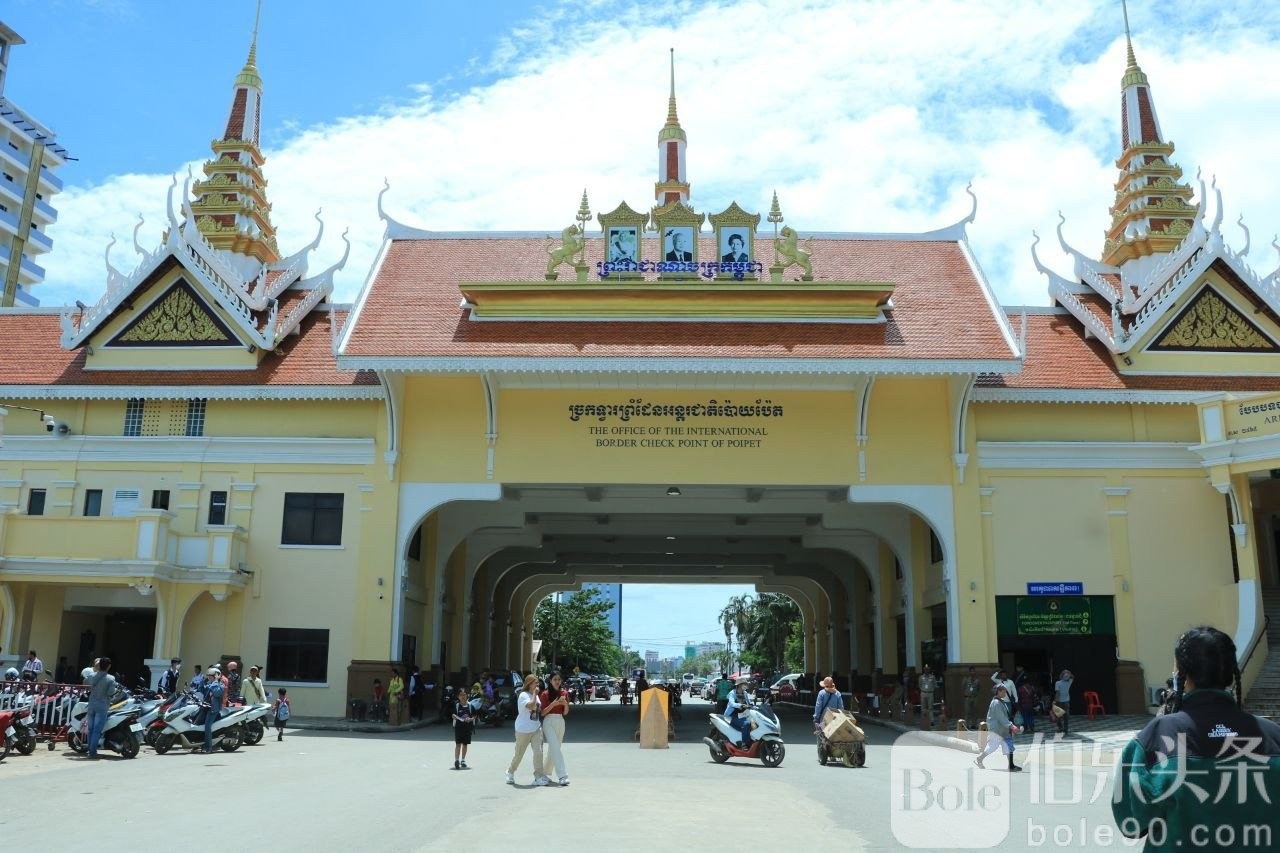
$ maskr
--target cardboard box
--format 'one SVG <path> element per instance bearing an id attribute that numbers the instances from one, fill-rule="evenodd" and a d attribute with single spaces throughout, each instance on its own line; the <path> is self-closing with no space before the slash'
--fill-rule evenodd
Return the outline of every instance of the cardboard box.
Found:
<path id="1" fill-rule="evenodd" d="M 857 742 L 865 740 L 865 733 L 856 723 L 854 716 L 850 712 L 843 710 L 829 710 L 824 713 L 822 729 L 823 734 L 827 741 L 836 743 Z"/>

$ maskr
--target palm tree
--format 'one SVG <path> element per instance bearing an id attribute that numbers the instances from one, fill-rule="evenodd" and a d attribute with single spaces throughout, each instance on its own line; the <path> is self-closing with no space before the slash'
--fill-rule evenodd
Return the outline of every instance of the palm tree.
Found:
<path id="1" fill-rule="evenodd" d="M 732 651 L 732 633 L 736 631 L 739 641 L 739 651 L 741 651 L 742 640 L 750 627 L 752 620 L 753 597 L 749 594 L 742 594 L 731 598 L 720 614 L 720 620 L 725 632 L 727 642 Z"/>
<path id="2" fill-rule="evenodd" d="M 794 624 L 801 620 L 801 613 L 795 601 L 786 595 L 777 593 L 762 593 L 756 600 L 752 609 L 753 616 L 751 629 L 750 642 L 768 656 L 774 663 L 775 668 L 781 672 L 784 662 L 786 642 Z"/>

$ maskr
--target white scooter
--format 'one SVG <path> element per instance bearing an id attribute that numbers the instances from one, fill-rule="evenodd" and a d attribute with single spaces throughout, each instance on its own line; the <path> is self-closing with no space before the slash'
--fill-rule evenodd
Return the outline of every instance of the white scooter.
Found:
<path id="1" fill-rule="evenodd" d="M 136 757 L 142 744 L 143 728 L 137 721 L 142 710 L 131 696 L 110 706 L 101 737 L 101 747 L 109 749 L 128 759 Z M 89 752 L 88 736 L 87 701 L 77 701 L 73 707 L 68 726 L 68 745 L 77 752 L 84 754 Z"/>
<path id="2" fill-rule="evenodd" d="M 231 711 L 243 711 L 242 719 L 243 731 L 242 740 L 245 745 L 257 745 L 262 739 L 266 731 L 266 724 L 263 719 L 273 712 L 274 704 L 269 702 L 230 706 Z"/>
<path id="3" fill-rule="evenodd" d="M 204 726 L 200 712 L 203 706 L 197 703 L 192 703 L 169 712 L 166 716 L 164 729 L 156 738 L 153 747 L 158 754 L 164 754 L 176 746 L 185 749 L 202 749 L 204 745 Z M 247 708 L 223 708 L 212 726 L 212 738 L 214 746 L 226 752 L 232 752 L 238 749 L 244 741 L 244 725 Z"/>
<path id="4" fill-rule="evenodd" d="M 752 725 L 748 737 L 748 744 L 745 748 L 738 745 L 741 737 L 740 731 L 732 726 L 727 717 L 719 714 L 709 714 L 711 730 L 708 736 L 702 739 L 709 748 L 711 757 L 716 763 L 723 763 L 732 757 L 739 758 L 758 759 L 767 767 L 776 767 L 781 764 L 785 755 L 785 746 L 780 735 L 780 723 L 772 709 L 759 702 L 748 708 L 746 712 Z"/>

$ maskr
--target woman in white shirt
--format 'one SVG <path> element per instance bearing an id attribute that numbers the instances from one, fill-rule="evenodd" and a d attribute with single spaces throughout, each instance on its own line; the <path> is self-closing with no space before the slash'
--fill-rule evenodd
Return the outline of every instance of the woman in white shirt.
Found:
<path id="1" fill-rule="evenodd" d="M 522 690 L 517 699 L 518 714 L 514 724 L 515 740 L 515 751 L 506 775 L 507 784 L 515 784 L 514 774 L 520 765 L 527 749 L 532 745 L 533 753 L 534 786 L 544 786 L 550 783 L 544 773 L 543 740 L 540 719 L 539 679 L 531 674 L 525 677 Z"/>

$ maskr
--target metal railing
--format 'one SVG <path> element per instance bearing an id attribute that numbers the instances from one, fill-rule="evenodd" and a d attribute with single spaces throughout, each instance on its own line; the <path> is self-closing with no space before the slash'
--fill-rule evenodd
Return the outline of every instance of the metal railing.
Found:
<path id="1" fill-rule="evenodd" d="M 77 702 L 83 701 L 88 697 L 89 688 L 84 685 L 61 684 L 53 682 L 7 681 L 0 684 L 0 711 L 29 709 L 37 740 L 48 744 L 51 750 L 55 742 L 65 742 L 73 710 Z"/>
<path id="2" fill-rule="evenodd" d="M 1254 639 L 1250 646 L 1249 650 L 1239 668 L 1242 674 L 1246 670 L 1248 665 L 1262 638 L 1267 636 L 1270 624 L 1270 618 L 1268 614 L 1264 618 L 1264 624 L 1262 629 Z"/>

